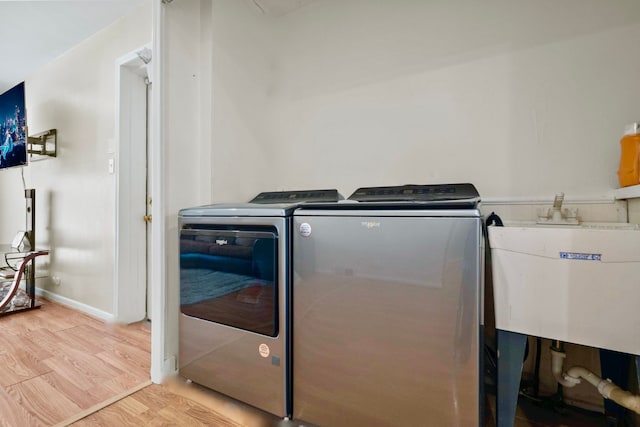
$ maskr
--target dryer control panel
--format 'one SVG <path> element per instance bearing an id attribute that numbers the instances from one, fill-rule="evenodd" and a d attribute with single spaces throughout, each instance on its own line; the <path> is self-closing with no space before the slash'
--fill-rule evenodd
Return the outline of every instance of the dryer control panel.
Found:
<path id="1" fill-rule="evenodd" d="M 266 204 L 300 202 L 334 202 L 338 201 L 342 198 L 336 189 L 322 189 L 320 190 L 307 190 L 287 191 L 265 192 L 260 193 L 249 202 L 251 203 Z"/>

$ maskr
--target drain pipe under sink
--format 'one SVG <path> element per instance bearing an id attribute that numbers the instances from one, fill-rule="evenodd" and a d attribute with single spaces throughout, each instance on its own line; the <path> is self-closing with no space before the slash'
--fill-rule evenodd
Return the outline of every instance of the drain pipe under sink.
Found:
<path id="1" fill-rule="evenodd" d="M 640 397 L 620 388 L 609 380 L 605 380 L 596 375 L 592 372 L 584 367 L 576 366 L 569 368 L 567 372 L 563 374 L 563 363 L 565 356 L 564 347 L 562 341 L 553 341 L 551 348 L 551 354 L 552 372 L 555 379 L 558 383 L 565 387 L 573 387 L 581 382 L 581 378 L 585 380 L 597 388 L 598 392 L 605 398 L 611 400 L 628 409 L 640 414 Z"/>

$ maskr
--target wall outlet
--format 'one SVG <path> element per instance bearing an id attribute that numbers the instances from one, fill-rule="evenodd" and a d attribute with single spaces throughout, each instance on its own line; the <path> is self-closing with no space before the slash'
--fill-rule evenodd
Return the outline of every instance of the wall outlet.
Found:
<path id="1" fill-rule="evenodd" d="M 59 276 L 52 276 L 52 282 L 54 286 L 59 286 L 61 282 L 61 280 Z"/>

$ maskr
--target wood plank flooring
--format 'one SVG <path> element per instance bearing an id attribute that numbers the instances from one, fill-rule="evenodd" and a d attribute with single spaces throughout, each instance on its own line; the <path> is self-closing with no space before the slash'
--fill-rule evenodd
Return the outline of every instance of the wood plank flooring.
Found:
<path id="1" fill-rule="evenodd" d="M 158 425 L 197 426 L 241 427 L 245 425 L 228 418 L 193 400 L 172 392 L 165 386 L 153 384 L 71 425 L 75 427 L 88 427 L 101 426 L 110 427 L 115 425 L 123 427 L 153 426 Z"/>
<path id="2" fill-rule="evenodd" d="M 148 380 L 150 369 L 150 327 L 146 321 L 130 325 L 111 325 L 61 305 L 44 300 L 40 309 L 0 317 L 0 426 L 51 426 Z"/>
<path id="3" fill-rule="evenodd" d="M 77 427 L 90 426 L 151 426 L 155 425 L 249 427 L 295 427 L 309 424 L 283 420 L 198 385 L 189 383 L 179 377 L 160 385 L 148 385 L 150 366 L 150 325 L 146 322 L 125 326 L 111 325 L 55 303 L 45 300 L 41 309 L 0 317 L 0 426 L 33 426 L 72 425 Z M 522 427 L 568 426 L 577 427 L 605 426 L 604 417 L 591 417 L 576 413 L 561 415 L 524 402 L 519 406 L 515 426 Z M 489 395 L 486 426 L 495 424 L 495 403 Z"/>
<path id="4" fill-rule="evenodd" d="M 155 426 L 160 425 L 193 426 L 250 427 L 314 427 L 307 423 L 283 419 L 186 380 L 180 377 L 167 379 L 162 385 L 153 384 L 113 404 L 99 410 L 71 425 L 75 427 L 102 426 Z"/>
<path id="5" fill-rule="evenodd" d="M 174 378 L 161 385 L 151 385 L 106 408 L 94 413 L 71 426 L 76 427 L 103 426 L 153 426 L 157 425 L 247 427 L 313 427 L 307 422 L 296 420 L 286 421 L 195 384 L 191 384 L 180 378 Z M 522 400 L 519 405 L 513 427 L 604 427 L 608 425 L 604 415 L 593 414 L 567 407 L 561 414 L 550 409 Z M 495 426 L 495 396 L 489 395 L 487 400 L 485 427 Z M 436 425 L 429 422 L 429 417 L 425 414 L 425 426 Z M 632 423 L 624 425 L 632 426 L 637 425 Z"/>

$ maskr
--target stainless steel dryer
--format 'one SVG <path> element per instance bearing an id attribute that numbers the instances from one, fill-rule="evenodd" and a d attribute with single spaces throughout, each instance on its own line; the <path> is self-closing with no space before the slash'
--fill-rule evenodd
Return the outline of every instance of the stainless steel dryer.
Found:
<path id="1" fill-rule="evenodd" d="M 290 253 L 291 214 L 301 201 L 337 201 L 339 196 L 336 190 L 304 191 L 261 193 L 248 204 L 219 204 L 180 210 L 179 218 L 180 242 L 180 282 L 179 371 L 182 376 L 212 389 L 281 417 L 291 416 Z"/>
<path id="2" fill-rule="evenodd" d="M 470 426 L 482 424 L 480 359 L 483 244 L 478 192 L 471 184 L 408 186 L 358 189 L 347 201 L 323 205 L 303 205 L 294 212 L 293 309 L 293 415 L 296 419 L 322 426 Z"/>

